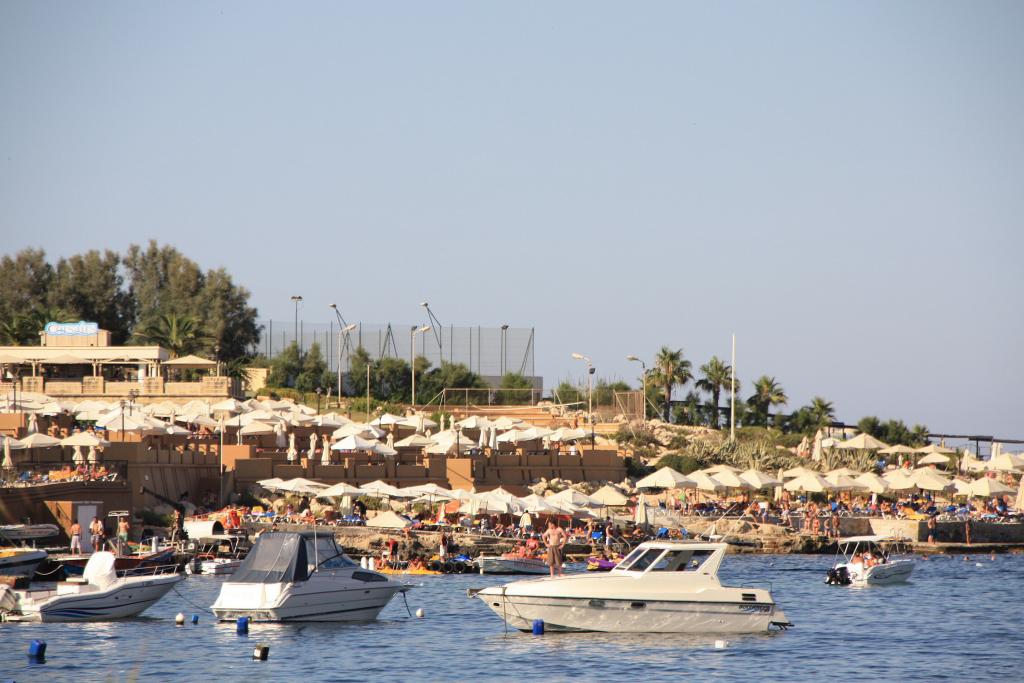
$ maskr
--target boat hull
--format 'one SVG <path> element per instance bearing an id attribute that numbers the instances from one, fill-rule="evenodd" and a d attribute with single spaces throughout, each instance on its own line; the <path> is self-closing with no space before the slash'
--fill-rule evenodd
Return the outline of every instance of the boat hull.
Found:
<path id="1" fill-rule="evenodd" d="M 98 592 L 58 596 L 35 603 L 22 603 L 21 611 L 26 619 L 48 622 L 105 621 L 136 616 L 142 613 L 165 596 L 184 577 L 178 574 L 155 577 L 143 581 L 123 583 L 112 589 Z"/>
<path id="2" fill-rule="evenodd" d="M 38 567 L 48 556 L 46 552 L 41 550 L 18 550 L 0 550 L 0 576 L 19 577 L 32 577 Z"/>
<path id="3" fill-rule="evenodd" d="M 537 575 L 548 574 L 550 570 L 547 564 L 542 559 L 528 558 L 512 558 L 480 556 L 476 561 L 480 574 L 530 574 Z"/>
<path id="4" fill-rule="evenodd" d="M 910 560 L 899 560 L 884 564 L 876 565 L 868 569 L 863 578 L 859 581 L 855 579 L 852 585 L 888 585 L 904 583 L 909 580 L 914 568 L 914 562 Z"/>
<path id="5" fill-rule="evenodd" d="M 405 587 L 399 584 L 389 583 L 389 585 L 377 587 L 360 587 L 338 590 L 320 590 L 306 586 L 286 588 L 277 599 L 252 598 L 263 587 L 257 584 L 222 585 L 222 592 L 211 609 L 220 621 L 233 621 L 244 616 L 255 622 L 350 622 L 373 621 L 397 592 L 403 591 Z"/>
<path id="6" fill-rule="evenodd" d="M 524 631 L 530 630 L 535 620 L 543 620 L 547 631 L 583 631 L 633 633 L 666 633 L 727 634 L 768 632 L 773 625 L 788 625 L 784 614 L 772 604 L 732 603 L 711 603 L 699 601 L 671 601 L 571 598 L 544 596 L 502 595 L 499 589 L 489 589 L 476 594 L 496 614 L 503 617 L 511 627 Z"/>

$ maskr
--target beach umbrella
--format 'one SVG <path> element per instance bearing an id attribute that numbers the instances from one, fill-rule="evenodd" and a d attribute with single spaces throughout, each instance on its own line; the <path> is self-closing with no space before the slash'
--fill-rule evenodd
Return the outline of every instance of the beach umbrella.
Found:
<path id="1" fill-rule="evenodd" d="M 343 482 L 339 482 L 315 493 L 317 497 L 336 497 L 355 496 L 364 495 L 362 489 L 355 487 Z"/>
<path id="2" fill-rule="evenodd" d="M 988 498 L 1014 494 L 1017 490 L 991 477 L 983 477 L 974 481 L 970 486 L 970 495 L 973 497 Z"/>
<path id="3" fill-rule="evenodd" d="M 950 464 L 950 456 L 944 454 L 932 453 L 920 458 L 917 462 L 918 465 L 933 465 L 931 464 L 947 466 Z"/>
<path id="4" fill-rule="evenodd" d="M 332 450 L 343 451 L 373 451 L 375 446 L 380 442 L 373 440 L 368 440 L 356 435 L 351 435 L 345 437 L 334 443 L 331 447 Z"/>
<path id="5" fill-rule="evenodd" d="M 788 482 L 784 486 L 785 490 L 793 492 L 800 491 L 811 493 L 817 493 L 835 490 L 834 485 L 817 473 L 811 472 L 800 476 Z"/>
<path id="6" fill-rule="evenodd" d="M 376 480 L 360 487 L 362 494 L 374 497 L 402 498 L 409 497 L 415 497 L 404 493 L 398 488 L 380 480 Z"/>
<path id="7" fill-rule="evenodd" d="M 27 448 L 48 448 L 60 445 L 60 439 L 44 434 L 36 432 L 20 440 L 22 447 Z"/>
<path id="8" fill-rule="evenodd" d="M 283 481 L 277 485 L 277 490 L 298 493 L 316 495 L 329 486 L 300 477 Z"/>
<path id="9" fill-rule="evenodd" d="M 298 457 L 298 451 L 296 445 L 296 434 L 293 432 L 288 435 L 288 449 L 286 453 L 287 460 L 290 462 L 294 462 Z M 239 435 L 239 440 L 241 439 L 241 435 Z"/>
<path id="10" fill-rule="evenodd" d="M 1014 472 L 1024 470 L 1024 457 L 1011 453 L 1002 453 L 997 455 L 987 463 L 986 468 L 991 471 L 1007 471 Z"/>
<path id="11" fill-rule="evenodd" d="M 756 488 L 744 479 L 738 476 L 736 472 L 730 469 L 712 473 L 713 477 L 728 488 L 735 489 L 741 489 L 748 490 Z"/>
<path id="12" fill-rule="evenodd" d="M 415 433 L 394 443 L 393 446 L 397 448 L 424 448 L 434 444 L 433 440 L 422 435 L 422 434 Z"/>
<path id="13" fill-rule="evenodd" d="M 638 526 L 645 526 L 650 524 L 650 516 L 647 507 L 645 494 L 641 493 L 638 498 L 637 504 L 634 513 L 634 523 Z"/>
<path id="14" fill-rule="evenodd" d="M 268 435 L 275 433 L 274 426 L 265 422 L 258 421 L 254 421 L 245 425 L 239 430 L 239 434 L 243 436 Z"/>
<path id="15" fill-rule="evenodd" d="M 850 477 L 856 477 L 863 473 L 848 467 L 843 467 L 828 471 L 827 475 L 844 475 Z"/>
<path id="16" fill-rule="evenodd" d="M 549 503 L 556 504 L 562 504 L 567 503 L 575 507 L 602 507 L 603 503 L 594 499 L 589 496 L 571 488 L 567 488 L 562 491 L 547 497 L 546 499 Z"/>
<path id="17" fill-rule="evenodd" d="M 337 440 L 342 439 L 348 436 L 357 436 L 366 439 L 379 439 L 385 435 L 384 431 L 367 424 L 357 423 L 350 423 L 344 425 L 333 432 L 331 436 L 332 440 Z"/>
<path id="18" fill-rule="evenodd" d="M 5 436 L 3 439 L 3 458 L 2 467 L 5 469 L 14 469 L 14 464 L 11 453 L 12 448 L 10 442 L 14 440 Z"/>
<path id="19" fill-rule="evenodd" d="M 662 488 L 666 489 L 681 488 L 694 488 L 696 485 L 693 479 L 669 467 L 665 466 L 655 472 L 640 479 L 636 484 L 636 488 Z"/>
<path id="20" fill-rule="evenodd" d="M 81 446 L 76 444 L 73 447 L 72 461 L 77 465 L 84 463 L 85 459 L 81 451 Z"/>
<path id="21" fill-rule="evenodd" d="M 368 423 L 372 426 L 381 427 L 401 424 L 406 418 L 404 417 L 388 413 L 384 413 L 379 417 Z"/>
<path id="22" fill-rule="evenodd" d="M 724 464 L 718 464 L 705 468 L 701 471 L 716 477 L 719 473 L 726 472 L 730 472 L 737 473 L 742 472 L 740 468 Z"/>
<path id="23" fill-rule="evenodd" d="M 812 448 L 811 459 L 816 462 L 821 460 L 823 453 L 822 443 L 823 439 L 823 431 L 819 428 L 815 434 Z"/>
<path id="24" fill-rule="evenodd" d="M 952 455 L 956 453 L 956 450 L 934 444 L 929 444 L 926 446 L 915 450 L 914 453 L 925 454 L 939 454 Z"/>
<path id="25" fill-rule="evenodd" d="M 854 437 L 836 444 L 836 448 L 847 450 L 878 450 L 887 448 L 889 445 L 866 433 L 861 433 Z"/>
<path id="26" fill-rule="evenodd" d="M 583 440 L 589 438 L 589 433 L 585 430 L 581 428 L 567 428 L 563 427 L 555 431 L 549 435 L 550 441 L 558 443 Z"/>
<path id="27" fill-rule="evenodd" d="M 755 469 L 748 469 L 738 475 L 740 479 L 746 482 L 752 489 L 767 489 L 780 486 L 784 483 L 776 478 L 768 474 Z"/>
<path id="28" fill-rule="evenodd" d="M 105 447 L 111 444 L 107 441 L 102 439 L 89 432 L 81 431 L 73 434 L 59 441 L 61 446 L 79 446 L 77 447 L 101 446 Z"/>
<path id="29" fill-rule="evenodd" d="M 531 494 L 519 499 L 526 511 L 532 514 L 556 514 L 561 511 L 555 506 L 548 502 L 548 500 L 536 494 Z"/>
<path id="30" fill-rule="evenodd" d="M 417 414 L 399 420 L 396 424 L 403 427 L 412 428 L 421 433 L 428 428 L 433 429 L 439 427 L 438 423 L 428 418 L 421 414 Z"/>
<path id="31" fill-rule="evenodd" d="M 912 476 L 900 470 L 893 470 L 895 471 L 885 473 L 883 476 L 887 483 L 891 491 L 905 491 L 917 488 L 917 484 Z"/>
<path id="32" fill-rule="evenodd" d="M 797 478 L 809 474 L 820 474 L 820 473 L 801 466 L 800 466 L 783 471 L 780 477 L 784 480 Z"/>
<path id="33" fill-rule="evenodd" d="M 915 469 L 911 474 L 911 478 L 919 489 L 939 492 L 954 488 L 952 482 L 949 478 L 944 477 L 935 470 L 930 468 Z"/>
<path id="34" fill-rule="evenodd" d="M 493 451 L 498 449 L 497 441 L 497 437 L 498 431 L 497 427 L 492 427 L 489 431 L 488 436 L 489 440 L 488 447 Z"/>
<path id="35" fill-rule="evenodd" d="M 495 420 L 492 425 L 496 430 L 505 431 L 515 428 L 521 424 L 524 428 L 529 427 L 522 420 L 503 416 Z"/>
<path id="36" fill-rule="evenodd" d="M 372 448 L 373 452 L 379 455 L 390 457 L 397 455 L 397 450 L 394 449 L 377 441 Z"/>
<path id="37" fill-rule="evenodd" d="M 625 506 L 628 502 L 628 498 L 617 489 L 609 485 L 605 485 L 593 493 L 590 497 L 607 507 L 612 507 Z"/>
<path id="38" fill-rule="evenodd" d="M 870 492 L 877 494 L 883 494 L 889 490 L 889 484 L 887 480 L 879 475 L 874 473 L 864 473 L 854 478 L 855 482 Z"/>
<path id="39" fill-rule="evenodd" d="M 475 416 L 471 416 L 456 423 L 456 426 L 465 429 L 485 429 L 491 427 L 492 425 L 491 421 L 483 417 Z"/>
<path id="40" fill-rule="evenodd" d="M 834 488 L 837 491 L 848 491 L 865 488 L 864 486 L 848 475 L 843 473 L 831 472 L 824 477 Z"/>
<path id="41" fill-rule="evenodd" d="M 98 463 L 98 456 L 97 451 L 95 446 L 90 446 L 88 450 L 87 457 L 87 463 L 94 465 Z"/>
<path id="42" fill-rule="evenodd" d="M 279 485 L 283 483 L 283 480 L 277 477 L 272 478 L 258 481 L 256 483 L 263 488 L 269 490 L 276 490 Z"/>
<path id="43" fill-rule="evenodd" d="M 971 496 L 971 486 L 972 482 L 958 478 L 954 478 L 952 481 L 954 488 L 952 495 L 957 496 Z"/>
<path id="44" fill-rule="evenodd" d="M 713 476 L 704 472 L 692 472 L 689 478 L 699 490 L 715 492 L 724 491 L 727 487 L 719 481 Z"/>
<path id="45" fill-rule="evenodd" d="M 451 500 L 457 497 L 455 493 L 432 482 L 430 483 L 407 487 L 401 490 L 405 493 L 414 494 L 418 496 L 427 496 L 439 499 L 446 499 Z"/>

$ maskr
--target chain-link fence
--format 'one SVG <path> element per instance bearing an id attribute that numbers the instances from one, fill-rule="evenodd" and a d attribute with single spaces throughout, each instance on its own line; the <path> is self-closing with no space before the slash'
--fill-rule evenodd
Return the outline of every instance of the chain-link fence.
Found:
<path id="1" fill-rule="evenodd" d="M 511 372 L 535 377 L 535 335 L 534 328 L 445 326 L 432 326 L 429 331 L 417 332 L 419 326 L 404 324 L 373 324 L 355 323 L 349 331 L 343 331 L 337 322 L 319 323 L 268 320 L 262 322 L 261 338 L 256 352 L 272 358 L 298 339 L 301 350 L 308 350 L 314 343 L 318 344 L 331 370 L 347 371 L 350 355 L 363 346 L 374 359 L 389 356 L 409 360 L 410 356 L 425 356 L 435 368 L 442 361 L 463 364 L 480 376 L 501 376 Z"/>

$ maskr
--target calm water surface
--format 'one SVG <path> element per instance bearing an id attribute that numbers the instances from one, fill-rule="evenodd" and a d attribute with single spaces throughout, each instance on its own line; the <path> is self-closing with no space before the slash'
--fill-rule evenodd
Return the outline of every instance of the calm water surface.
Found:
<path id="1" fill-rule="evenodd" d="M 550 634 L 541 637 L 504 631 L 502 622 L 480 600 L 466 598 L 465 588 L 504 582 L 500 578 L 471 575 L 412 578 L 418 586 L 409 595 L 410 609 L 424 608 L 426 619 L 409 618 L 400 596 L 387 607 L 378 622 L 362 625 L 252 625 L 248 637 L 237 636 L 233 624 L 217 624 L 209 611 L 192 606 L 213 604 L 223 578 L 190 577 L 140 619 L 96 624 L 0 624 L 0 680 L 33 681 L 317 681 L 483 681 L 531 678 L 539 680 L 656 680 L 704 678 L 744 681 L 863 681 L 1024 680 L 1024 593 L 1024 556 L 933 558 L 916 566 L 913 582 L 902 586 L 855 589 L 826 586 L 822 578 L 831 558 L 823 556 L 729 556 L 721 569 L 723 583 L 739 585 L 749 581 L 771 580 L 774 597 L 795 625 L 789 632 L 754 636 L 729 636 L 727 649 L 714 649 L 714 638 L 668 635 Z M 48 641 L 47 663 L 30 665 L 26 656 L 28 642 L 36 638 Z M 176 627 L 172 621 L 177 613 L 200 614 L 200 624 Z M 271 646 L 268 662 L 252 661 L 251 652 L 257 642 Z"/>

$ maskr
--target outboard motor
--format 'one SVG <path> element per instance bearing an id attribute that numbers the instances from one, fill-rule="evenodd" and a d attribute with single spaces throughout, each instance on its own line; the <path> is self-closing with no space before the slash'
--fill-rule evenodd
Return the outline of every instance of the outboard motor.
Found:
<path id="1" fill-rule="evenodd" d="M 826 583 L 830 585 L 848 586 L 852 583 L 849 572 L 846 566 L 840 566 L 829 569 L 827 574 Z"/>

